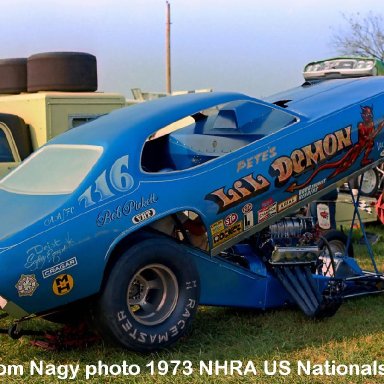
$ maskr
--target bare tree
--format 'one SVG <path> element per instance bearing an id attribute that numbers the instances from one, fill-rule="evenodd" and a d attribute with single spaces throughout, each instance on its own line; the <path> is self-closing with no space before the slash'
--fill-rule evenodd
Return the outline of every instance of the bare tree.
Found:
<path id="1" fill-rule="evenodd" d="M 382 15 L 377 15 L 370 12 L 365 16 L 363 16 L 359 13 L 348 15 L 343 14 L 343 18 L 347 23 L 349 27 L 347 31 L 340 31 L 335 33 L 333 37 L 333 44 L 340 53 L 344 55 L 354 55 L 374 57 L 381 60 L 384 60 L 384 20 Z"/>

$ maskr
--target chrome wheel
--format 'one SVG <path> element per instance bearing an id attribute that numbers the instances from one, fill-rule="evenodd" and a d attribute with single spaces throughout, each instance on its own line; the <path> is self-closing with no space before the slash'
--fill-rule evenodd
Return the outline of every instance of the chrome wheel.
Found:
<path id="1" fill-rule="evenodd" d="M 159 324 L 166 320 L 171 315 L 175 308 L 178 300 L 179 292 L 178 283 L 174 273 L 169 268 L 164 265 L 158 264 L 150 264 L 140 269 L 133 277 L 129 285 L 127 293 L 127 300 L 128 308 L 131 314 L 136 321 L 144 325 L 154 325 Z"/>

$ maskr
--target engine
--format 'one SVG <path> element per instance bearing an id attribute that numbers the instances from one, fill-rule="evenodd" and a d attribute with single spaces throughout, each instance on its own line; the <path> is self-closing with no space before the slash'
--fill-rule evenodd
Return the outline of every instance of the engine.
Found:
<path id="1" fill-rule="evenodd" d="M 270 238 L 276 245 L 285 246 L 295 246 L 300 245 L 307 244 L 312 241 L 316 234 L 316 229 L 313 217 L 287 217 L 269 226 L 268 230 Z"/>
<path id="2" fill-rule="evenodd" d="M 256 236 L 253 243 L 254 251 L 263 257 L 264 260 L 272 264 L 293 263 L 299 263 L 316 261 L 320 252 L 317 243 L 317 231 L 313 217 L 287 217 L 271 225 Z"/>

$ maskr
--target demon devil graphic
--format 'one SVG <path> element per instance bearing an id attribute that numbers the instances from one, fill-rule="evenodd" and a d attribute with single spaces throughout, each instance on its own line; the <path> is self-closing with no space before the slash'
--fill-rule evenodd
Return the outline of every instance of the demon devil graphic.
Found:
<path id="1" fill-rule="evenodd" d="M 336 161 L 324 164 L 315 170 L 309 178 L 303 183 L 299 185 L 295 182 L 290 185 L 287 189 L 287 191 L 292 192 L 299 189 L 305 188 L 314 178 L 317 174 L 326 169 L 336 169 L 326 178 L 332 178 L 345 171 L 353 165 L 361 154 L 364 154 L 360 164 L 361 166 L 365 166 L 371 163 L 373 161 L 369 157 L 374 145 L 374 141 L 377 135 L 380 133 L 384 126 L 384 121 L 381 121 L 375 130 L 373 114 L 373 106 L 363 106 L 361 109 L 361 113 L 362 121 L 358 123 L 358 142 L 351 148 L 348 151 L 342 158 Z"/>

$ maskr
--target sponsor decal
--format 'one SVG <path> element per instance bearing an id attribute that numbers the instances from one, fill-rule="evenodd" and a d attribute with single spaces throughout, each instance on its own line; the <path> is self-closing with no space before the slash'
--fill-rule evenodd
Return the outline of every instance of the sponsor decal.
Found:
<path id="1" fill-rule="evenodd" d="M 15 286 L 18 292 L 19 297 L 30 296 L 32 296 L 39 285 L 36 279 L 36 278 L 35 274 L 30 275 L 26 275 L 22 274 L 19 279 Z"/>
<path id="2" fill-rule="evenodd" d="M 233 224 L 238 221 L 238 215 L 235 213 L 230 213 L 224 220 L 224 225 L 227 227 L 232 225 Z"/>
<path id="3" fill-rule="evenodd" d="M 297 195 L 293 195 L 295 196 L 290 197 L 285 200 L 278 203 L 277 210 L 279 212 L 281 212 L 287 209 L 295 204 L 298 200 L 298 196 Z"/>
<path id="4" fill-rule="evenodd" d="M 300 201 L 316 193 L 323 188 L 326 182 L 326 179 L 324 179 L 316 183 L 310 185 L 300 190 L 299 191 L 299 201 Z"/>
<path id="5" fill-rule="evenodd" d="M 224 230 L 225 229 L 224 225 L 224 221 L 223 220 L 219 220 L 210 226 L 211 230 L 211 234 L 214 235 Z"/>
<path id="6" fill-rule="evenodd" d="M 61 296 L 67 294 L 73 289 L 74 285 L 74 281 L 72 276 L 68 274 L 62 274 L 54 278 L 52 288 L 55 295 Z"/>
<path id="7" fill-rule="evenodd" d="M 318 224 L 321 229 L 330 229 L 331 227 L 330 214 L 329 206 L 326 204 L 321 203 L 317 204 L 317 212 Z"/>
<path id="8" fill-rule="evenodd" d="M 271 205 L 275 202 L 273 198 L 270 198 L 266 200 L 261 203 L 261 208 L 264 208 Z"/>
<path id="9" fill-rule="evenodd" d="M 237 167 L 237 172 L 238 172 L 244 169 L 249 169 L 253 168 L 260 163 L 268 160 L 277 156 L 276 147 L 272 147 L 268 149 L 255 155 L 242 160 L 238 162 Z"/>
<path id="10" fill-rule="evenodd" d="M 206 195 L 205 199 L 210 200 L 217 204 L 219 208 L 218 213 L 222 212 L 240 203 L 258 195 L 268 190 L 270 186 L 270 182 L 266 178 L 261 175 L 254 177 L 253 173 L 239 179 L 234 182 L 232 187 L 225 191 L 224 187 L 218 189 Z"/>
<path id="11" fill-rule="evenodd" d="M 243 223 L 240 221 L 236 222 L 236 223 L 213 236 L 213 246 L 216 247 L 221 244 L 224 243 L 234 237 L 241 233 L 243 230 Z"/>
<path id="12" fill-rule="evenodd" d="M 244 214 L 244 220 L 243 218 L 244 224 L 243 223 L 244 228 L 244 231 L 246 231 L 252 227 L 254 226 L 254 216 L 253 211 L 251 211 Z"/>
<path id="13" fill-rule="evenodd" d="M 253 205 L 252 203 L 248 203 L 242 207 L 242 213 L 245 214 L 251 212 L 253 209 Z"/>
<path id="14" fill-rule="evenodd" d="M 133 215 L 132 222 L 135 224 L 139 224 L 139 223 L 147 220 L 152 217 L 156 215 L 156 213 L 155 209 L 152 208 L 145 211 L 134 216 Z"/>
<path id="15" fill-rule="evenodd" d="M 158 199 L 157 194 L 151 193 L 147 199 L 143 197 L 138 200 L 128 200 L 123 204 L 117 206 L 112 210 L 109 209 L 101 211 L 98 215 L 96 221 L 97 226 L 101 227 L 115 221 L 123 218 L 134 213 L 137 221 L 138 212 L 144 208 L 149 207 L 154 204 L 157 203 Z M 146 210 L 150 212 L 150 209 Z"/>
<path id="16" fill-rule="evenodd" d="M 262 209 L 258 211 L 258 222 L 260 223 L 276 215 L 277 211 L 277 203 L 275 203 Z"/>
<path id="17" fill-rule="evenodd" d="M 77 261 L 76 257 L 73 257 L 69 259 L 53 266 L 46 269 L 42 271 L 42 275 L 44 279 L 52 276 L 63 271 L 73 267 L 77 265 Z"/>

